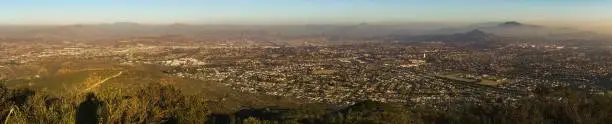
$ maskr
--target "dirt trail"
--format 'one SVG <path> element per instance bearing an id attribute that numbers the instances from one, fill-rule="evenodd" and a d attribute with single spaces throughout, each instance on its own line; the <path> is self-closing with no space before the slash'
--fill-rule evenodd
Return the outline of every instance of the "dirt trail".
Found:
<path id="1" fill-rule="evenodd" d="M 92 85 L 85 90 L 88 91 L 91 89 L 96 87 L 110 79 L 115 78 L 121 75 L 122 73 L 122 71 L 120 71 L 120 72 L 110 77 L 108 77 L 95 84 Z"/>

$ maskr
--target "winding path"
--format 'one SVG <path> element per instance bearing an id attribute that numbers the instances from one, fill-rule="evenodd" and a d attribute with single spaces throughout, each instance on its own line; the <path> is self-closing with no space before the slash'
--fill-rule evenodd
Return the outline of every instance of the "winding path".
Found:
<path id="1" fill-rule="evenodd" d="M 93 88 L 94 88 L 105 82 L 106 82 L 106 81 L 119 76 L 123 73 L 122 72 L 121 70 L 120 72 L 110 77 L 105 78 L 105 79 L 100 81 L 100 82 L 97 83 L 92 85 L 85 90 L 88 91 Z"/>

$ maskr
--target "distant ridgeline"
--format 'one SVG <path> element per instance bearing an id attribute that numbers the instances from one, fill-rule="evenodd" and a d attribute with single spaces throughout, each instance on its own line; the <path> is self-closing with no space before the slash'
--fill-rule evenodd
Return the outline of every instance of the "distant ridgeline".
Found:
<path id="1" fill-rule="evenodd" d="M 125 39 L 125 41 L 137 39 L 162 39 L 174 41 L 194 41 L 209 42 L 225 40 L 235 40 L 246 39 L 254 41 L 261 41 L 257 43 L 264 43 L 282 39 L 284 43 L 305 38 L 311 38 L 316 41 L 320 38 L 327 39 L 329 43 L 338 42 L 344 42 L 352 40 L 369 40 L 384 37 L 394 37 L 399 39 L 414 38 L 413 40 L 426 39 L 428 40 L 433 37 L 440 37 L 435 40 L 441 40 L 451 38 L 460 38 L 456 40 L 472 40 L 473 36 L 478 37 L 479 34 L 473 35 L 469 33 L 465 36 L 453 36 L 451 35 L 478 30 L 499 36 L 506 37 L 525 37 L 584 38 L 589 38 L 600 35 L 594 32 L 562 27 L 550 27 L 535 25 L 525 24 L 514 21 L 509 22 L 479 23 L 462 26 L 440 26 L 443 24 L 428 24 L 413 23 L 403 24 L 372 24 L 366 23 L 334 25 L 217 25 L 197 25 L 181 24 L 159 25 L 149 25 L 130 22 L 122 22 L 107 24 L 77 25 L 39 26 L 0 26 L 0 40 L 20 39 L 15 41 L 35 40 L 54 41 L 52 40 L 65 41 L 75 41 L 90 40 L 94 41 L 115 40 Z M 278 44 L 283 42 L 273 43 Z"/>

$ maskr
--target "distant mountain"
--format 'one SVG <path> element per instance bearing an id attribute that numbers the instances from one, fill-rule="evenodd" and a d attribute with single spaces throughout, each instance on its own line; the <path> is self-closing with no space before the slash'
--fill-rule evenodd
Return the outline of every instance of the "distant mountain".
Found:
<path id="1" fill-rule="evenodd" d="M 523 24 L 515 21 L 508 21 L 510 22 L 505 22 L 498 25 L 500 27 L 517 27 L 524 26 Z"/>
<path id="2" fill-rule="evenodd" d="M 430 33 L 433 34 L 450 34 L 455 33 L 466 32 L 471 30 L 476 29 L 494 34 L 498 36 L 511 37 L 528 37 L 551 38 L 575 38 L 592 37 L 597 35 L 592 32 L 584 31 L 576 29 L 568 28 L 547 27 L 545 26 L 535 25 L 522 23 L 515 21 L 509 21 L 507 22 L 499 22 L 495 23 L 491 22 L 485 23 L 474 24 L 464 27 L 449 28 L 441 29 Z"/>
<path id="3" fill-rule="evenodd" d="M 248 38 L 252 40 L 259 40 L 264 41 L 279 40 L 279 38 L 294 38 L 315 37 L 326 38 L 331 41 L 346 41 L 356 39 L 361 40 L 369 38 L 392 37 L 401 37 L 414 39 L 416 37 L 422 37 L 419 39 L 441 39 L 436 37 L 448 35 L 452 35 L 455 37 L 444 37 L 447 38 L 452 38 L 475 40 L 495 34 L 495 36 L 508 37 L 534 37 L 575 38 L 590 37 L 598 34 L 569 28 L 558 28 L 527 24 L 515 21 L 509 21 L 507 22 L 491 22 L 466 25 L 431 23 L 384 24 L 360 23 L 353 24 L 323 25 L 195 25 L 185 24 L 153 25 L 141 24 L 133 22 L 121 22 L 102 24 L 76 25 L 50 26 L 0 26 L 0 35 L 9 38 L 38 38 L 48 40 L 86 40 L 109 39 L 156 36 L 177 35 L 193 38 L 195 40 L 203 40 L 212 41 L 240 39 Z"/>
<path id="4" fill-rule="evenodd" d="M 457 33 L 450 36 L 449 40 L 446 41 L 449 42 L 484 42 L 489 41 L 495 38 L 496 36 L 492 34 L 484 32 L 484 31 L 478 29 L 474 29 L 474 30 L 464 33 Z"/>
<path id="5" fill-rule="evenodd" d="M 137 26 L 141 24 L 134 22 L 116 22 L 111 25 L 122 26 Z"/>
<path id="6" fill-rule="evenodd" d="M 472 24 L 466 27 L 472 28 L 476 28 L 478 29 L 485 28 L 495 28 L 495 27 L 499 28 L 503 28 L 520 27 L 543 27 L 543 26 L 528 24 L 523 23 L 516 21 L 509 21 L 505 22 L 490 22 L 480 23 Z"/>
<path id="7" fill-rule="evenodd" d="M 406 36 L 400 36 L 396 37 L 398 41 L 409 42 L 450 42 L 457 43 L 462 42 L 467 43 L 480 42 L 484 42 L 492 40 L 498 37 L 493 34 L 487 33 L 483 31 L 478 29 L 475 29 L 468 32 L 462 33 L 446 34 L 428 35 Z"/>
<path id="8" fill-rule="evenodd" d="M 489 34 L 488 34 L 480 30 L 476 29 L 474 30 L 473 30 L 469 32 L 462 34 L 457 34 L 455 35 L 459 35 L 467 37 L 479 37 L 477 38 L 484 37 L 488 37 L 493 35 Z"/>

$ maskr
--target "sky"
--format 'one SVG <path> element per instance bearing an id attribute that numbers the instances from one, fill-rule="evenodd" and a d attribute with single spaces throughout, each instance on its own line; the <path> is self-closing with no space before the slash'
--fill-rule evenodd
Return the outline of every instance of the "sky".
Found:
<path id="1" fill-rule="evenodd" d="M 601 23 L 612 22 L 612 0 L 0 0 L 0 24 L 88 24 L 122 22 L 134 22 L 152 24 L 169 24 L 173 23 L 204 24 L 316 24 L 339 23 L 353 23 L 366 22 L 370 23 L 385 22 L 475 22 L 508 21 L 512 20 L 538 22 L 588 22 Z"/>

